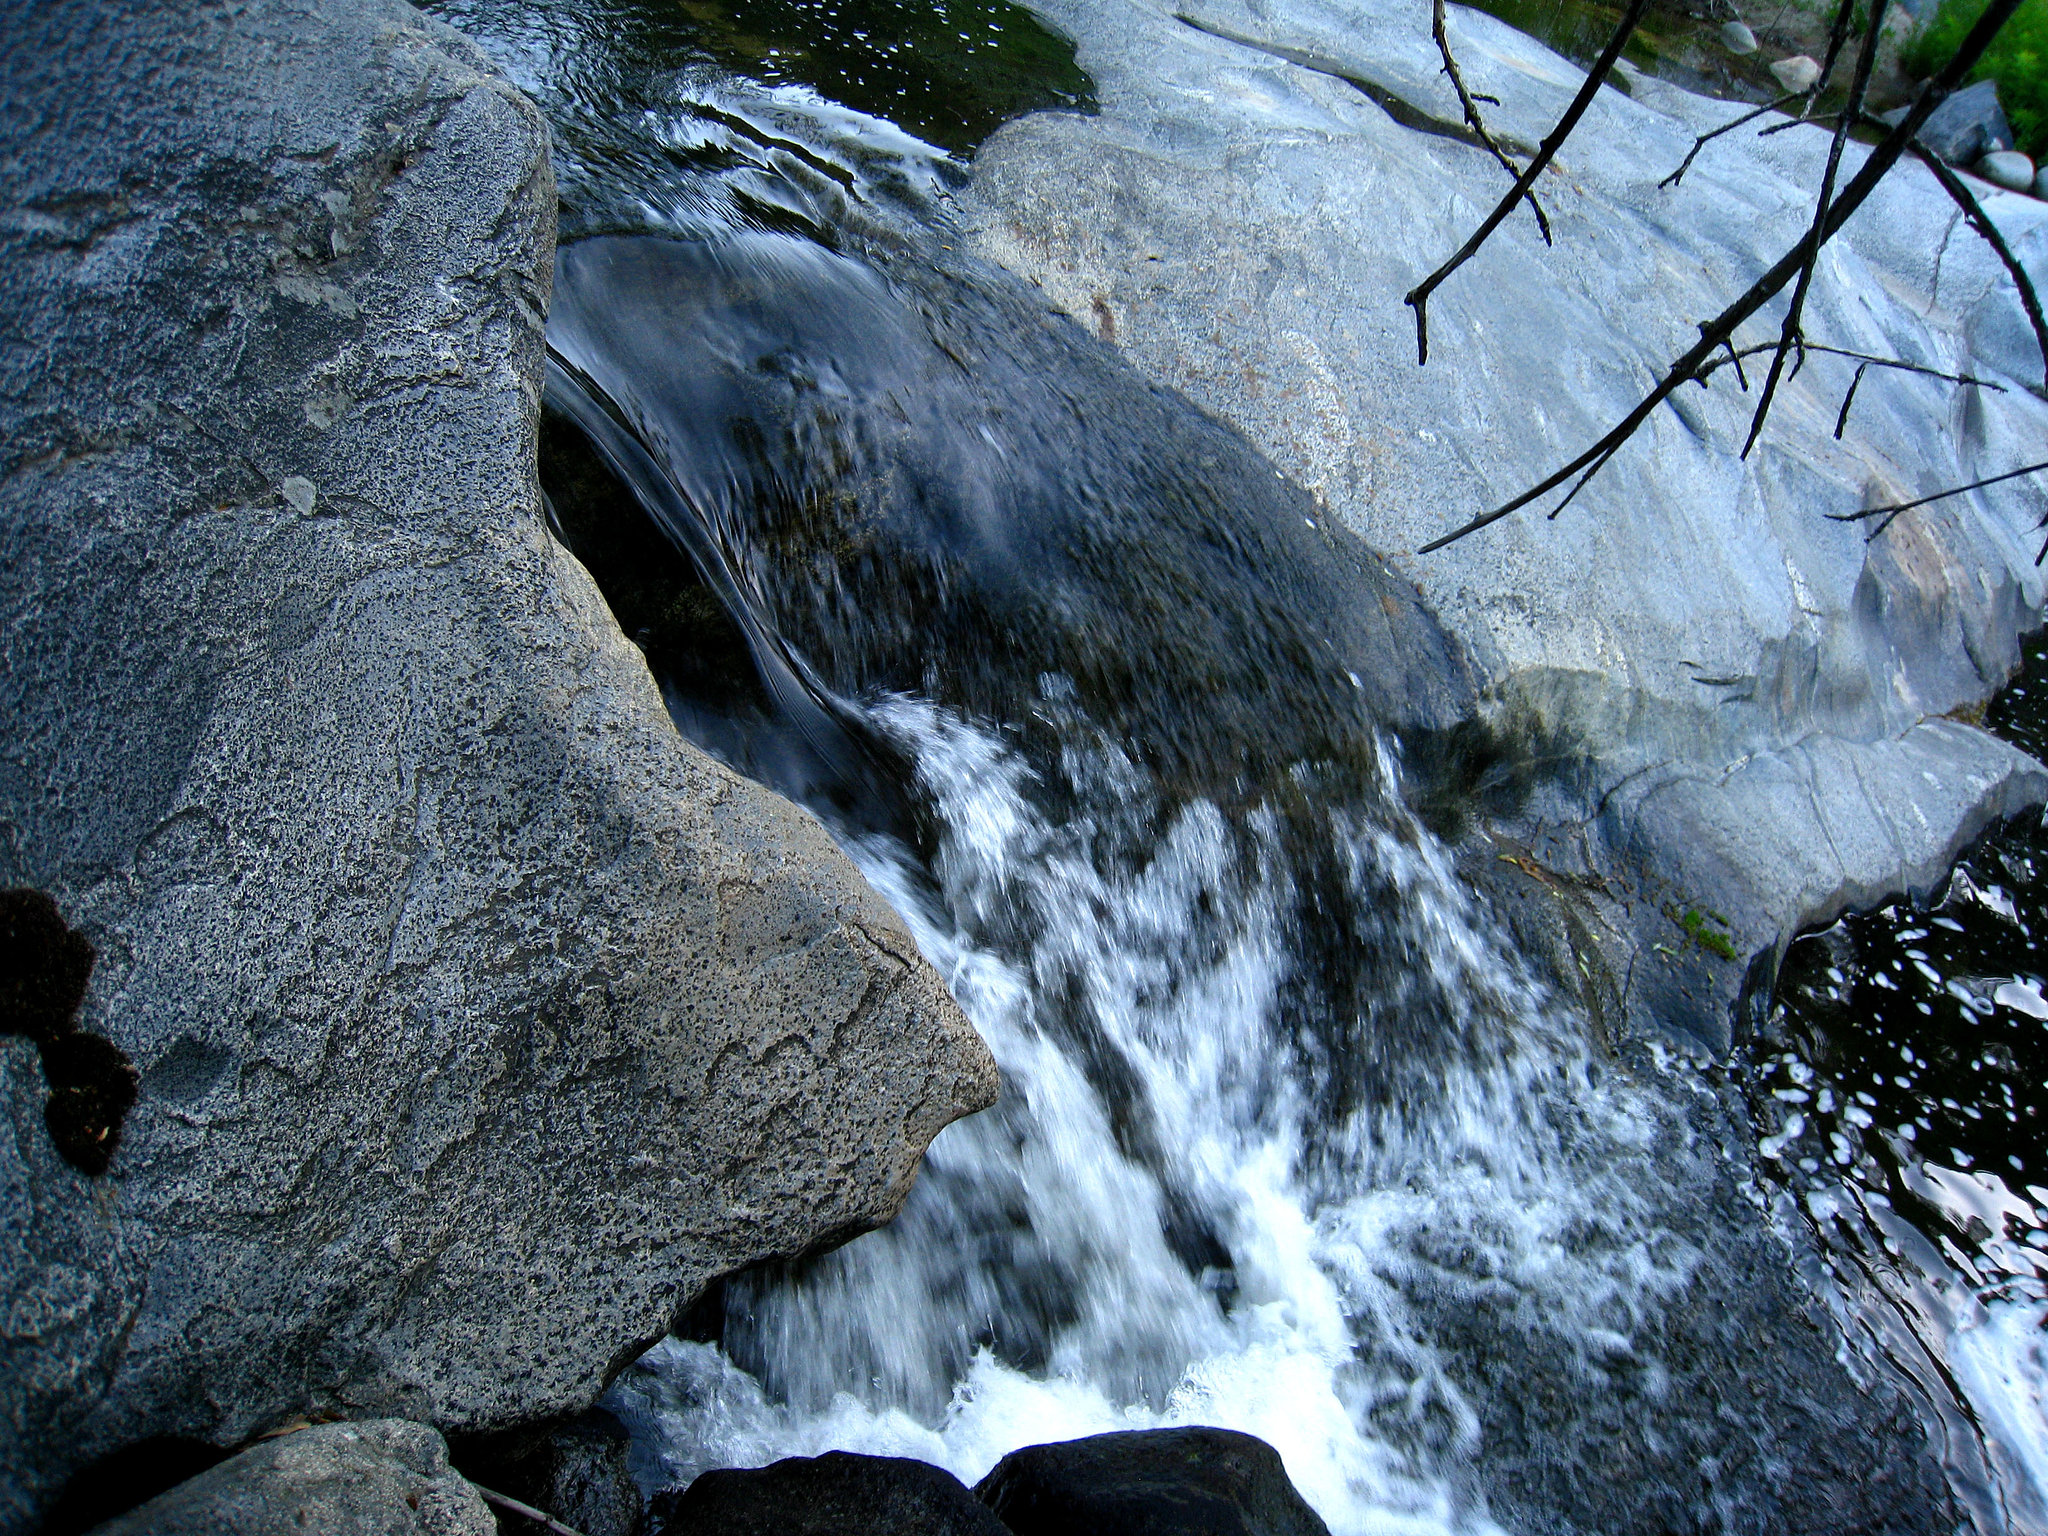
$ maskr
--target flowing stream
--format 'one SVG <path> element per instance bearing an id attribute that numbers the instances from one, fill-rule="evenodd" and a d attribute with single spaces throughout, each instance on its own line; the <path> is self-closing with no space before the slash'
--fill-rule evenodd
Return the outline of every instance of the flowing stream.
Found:
<path id="1" fill-rule="evenodd" d="M 923 1457 L 973 1482 L 1012 1447 L 1113 1428 L 1207 1422 L 1261 1435 L 1335 1532 L 2040 1529 L 2039 1295 L 2017 1281 L 1962 1331 L 1880 1233 L 1857 1269 L 1818 1213 L 1846 1187 L 1841 1164 L 1801 1153 L 1776 1073 L 1822 1071 L 1777 1033 L 1725 1070 L 1641 1042 L 1612 1047 L 1556 999 L 1466 891 L 1453 851 L 1470 818 L 1513 802 L 1543 744 L 1473 726 L 1463 661 L 1405 587 L 1232 431 L 1125 370 L 1111 351 L 956 249 L 946 211 L 979 136 L 1023 109 L 1088 110 L 1092 89 L 1064 42 L 1005 0 L 586 5 L 447 0 L 436 10 L 480 39 L 554 122 L 563 216 L 542 469 L 560 534 L 591 568 L 693 740 L 813 808 L 908 924 L 1001 1064 L 1000 1104 L 941 1133 L 900 1219 L 825 1255 L 794 1256 L 728 1280 L 612 1388 L 648 1489 L 683 1485 L 700 1470 L 841 1448 Z M 1964 1252 L 1932 1262 L 1972 1298 Z"/>

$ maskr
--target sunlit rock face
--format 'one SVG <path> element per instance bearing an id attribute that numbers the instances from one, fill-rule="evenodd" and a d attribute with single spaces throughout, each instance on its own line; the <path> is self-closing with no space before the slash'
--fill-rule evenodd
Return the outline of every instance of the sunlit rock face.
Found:
<path id="1" fill-rule="evenodd" d="M 1543 867 L 1644 881 L 1617 920 L 1642 958 L 1626 990 L 1629 1014 L 1725 1045 L 1746 974 L 1753 996 L 1786 932 L 1938 877 L 1963 841 L 2045 789 L 2032 761 L 1949 716 L 1979 705 L 2017 664 L 2016 636 L 2040 611 L 2039 484 L 2022 480 L 1906 513 L 1882 535 L 1826 516 L 1911 498 L 2034 461 L 2048 425 L 2040 357 L 2008 280 L 1922 167 L 1901 166 L 1825 252 L 1806 310 L 1810 340 L 1988 380 L 1982 386 L 1872 368 L 1834 437 L 1857 362 L 1816 353 L 1781 392 L 1757 448 L 1740 458 L 1765 358 L 1678 393 L 1553 522 L 1547 501 L 1433 555 L 1418 547 L 1538 482 L 1622 418 L 1696 335 L 1804 232 L 1829 140 L 1820 127 L 1711 143 L 1676 189 L 1658 186 L 1702 133 L 1742 111 L 1634 75 L 1601 95 L 1539 188 L 1556 241 L 1546 249 L 1526 208 L 1432 298 L 1426 368 L 1402 296 L 1462 243 L 1510 182 L 1484 151 L 1460 140 L 1460 106 L 1414 8 L 1324 0 L 1206 0 L 1201 6 L 1056 0 L 1045 8 L 1098 82 L 1099 115 L 1041 114 L 1004 127 L 980 150 L 964 205 L 978 245 L 1136 363 L 1236 424 L 1406 576 L 1474 655 L 1504 716 L 1523 710 L 1572 747 L 1573 771 L 1531 811 L 1527 849 Z M 1584 78 L 1576 68 L 1488 17 L 1454 9 L 1450 31 L 1467 81 L 1502 138 L 1525 149 L 1542 140 Z M 1988 191 L 1994 215 L 2025 262 L 2042 259 L 2048 209 Z M 1744 329 L 1743 344 L 1775 338 L 1782 303 Z"/>
<path id="2" fill-rule="evenodd" d="M 153 1435 L 228 1444 L 299 1415 L 393 1413 L 466 1429 L 583 1405 L 716 1273 L 863 1230 L 895 1212 L 935 1131 L 995 1096 L 992 1062 L 896 919 L 810 817 L 685 745 L 587 575 L 546 533 L 532 467 L 556 215 L 545 124 L 464 38 L 401 4 L 16 7 L 0 43 L 11 84 L 0 139 L 0 275 L 13 338 L 0 358 L 0 883 L 80 936 L 91 963 L 81 1005 L 36 1036 L 0 1034 L 0 1529 L 22 1529 L 80 1466 Z M 53 1142 L 46 1034 L 65 1048 L 92 1039 L 135 1090 L 116 1127 L 73 1115 L 110 1159 Z"/>

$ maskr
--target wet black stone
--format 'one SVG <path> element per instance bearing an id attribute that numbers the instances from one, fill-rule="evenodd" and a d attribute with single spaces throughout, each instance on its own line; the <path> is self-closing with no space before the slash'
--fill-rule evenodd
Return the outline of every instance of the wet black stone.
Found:
<path id="1" fill-rule="evenodd" d="M 761 1469 L 722 1469 L 703 1473 L 683 1492 L 658 1495 L 651 1508 L 651 1529 L 659 1536 L 889 1536 L 1008 1536 L 1003 1525 L 956 1479 L 938 1467 L 920 1461 L 832 1452 L 814 1459 L 790 1458 Z"/>
<path id="2" fill-rule="evenodd" d="M 1256 1437 L 1220 1428 L 1191 1427 L 1105 1434 L 1072 1441 L 1023 1448 L 1005 1457 L 974 1491 L 1017 1536 L 1328 1536 L 1326 1525 L 1294 1488 L 1275 1449 Z"/>

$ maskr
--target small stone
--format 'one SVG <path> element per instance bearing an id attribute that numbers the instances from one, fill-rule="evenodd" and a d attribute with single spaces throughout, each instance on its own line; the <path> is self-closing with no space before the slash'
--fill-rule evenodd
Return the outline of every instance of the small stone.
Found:
<path id="1" fill-rule="evenodd" d="M 310 480 L 302 476 L 289 476 L 282 481 L 280 489 L 286 501 L 302 516 L 311 515 L 316 502 L 316 488 Z"/>
<path id="2" fill-rule="evenodd" d="M 1770 65 L 1770 71 L 1787 92 L 1803 92 L 1811 89 L 1820 77 L 1820 66 L 1812 57 L 1801 54 L 1782 59 Z"/>
<path id="3" fill-rule="evenodd" d="M 2004 189 L 2020 192 L 2031 191 L 2035 178 L 2035 167 L 2030 158 L 2023 153 L 2012 150 L 2000 150 L 1987 154 L 1978 161 L 1973 170 L 1978 176 Z"/>
<path id="4" fill-rule="evenodd" d="M 1725 47 L 1733 54 L 1744 56 L 1755 53 L 1758 48 L 1758 42 L 1752 30 L 1741 20 L 1730 20 L 1720 26 L 1719 35 Z"/>
<path id="5" fill-rule="evenodd" d="M 2044 167 L 2036 174 L 2032 187 L 2032 194 L 2039 199 L 2048 200 L 2048 167 Z"/>

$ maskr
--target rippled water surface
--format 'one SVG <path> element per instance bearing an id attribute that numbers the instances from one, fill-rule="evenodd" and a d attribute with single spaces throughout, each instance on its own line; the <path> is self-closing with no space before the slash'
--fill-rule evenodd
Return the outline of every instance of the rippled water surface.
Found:
<path id="1" fill-rule="evenodd" d="M 2048 829 L 2035 811 L 1989 833 L 1924 906 L 1904 900 L 1839 922 L 1790 946 L 1769 1019 L 1736 1068 L 1756 1112 L 1763 1168 L 1816 1231 L 1850 1309 L 1874 1345 L 1924 1379 L 1931 1399 L 1958 1401 L 1956 1432 L 1986 1431 L 2015 1524 L 2037 1530 L 2048 1518 L 2048 1176 Z M 2028 643 L 2025 669 L 1986 713 L 1988 728 L 2036 754 L 2048 743 L 2048 637 Z"/>

